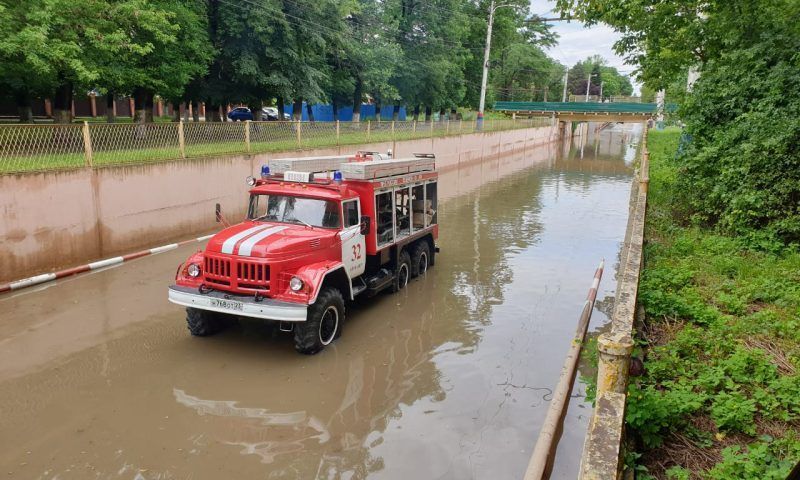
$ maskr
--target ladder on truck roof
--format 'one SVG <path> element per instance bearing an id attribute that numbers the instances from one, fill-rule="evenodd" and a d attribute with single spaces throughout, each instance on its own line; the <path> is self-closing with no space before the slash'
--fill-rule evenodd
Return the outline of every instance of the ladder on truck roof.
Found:
<path id="1" fill-rule="evenodd" d="M 362 180 L 368 180 L 406 174 L 430 171 L 435 171 L 435 155 L 431 153 L 425 154 L 415 154 L 413 158 L 397 159 L 376 160 L 356 162 L 349 162 L 341 165 L 340 169 L 343 175 L 347 179 Z"/>
<path id="2" fill-rule="evenodd" d="M 383 160 L 384 158 L 380 152 L 370 151 L 359 151 L 354 154 L 325 156 L 303 157 L 292 157 L 269 160 L 268 164 L 271 174 L 283 174 L 290 171 L 313 172 L 326 172 L 338 170 L 341 165 L 345 163 L 356 161 Z"/>
<path id="3" fill-rule="evenodd" d="M 349 155 L 338 155 L 334 156 L 300 157 L 290 158 L 274 159 L 269 161 L 270 174 L 283 174 L 290 171 L 315 172 L 324 172 L 338 170 L 342 164 L 347 162 L 352 157 Z"/>

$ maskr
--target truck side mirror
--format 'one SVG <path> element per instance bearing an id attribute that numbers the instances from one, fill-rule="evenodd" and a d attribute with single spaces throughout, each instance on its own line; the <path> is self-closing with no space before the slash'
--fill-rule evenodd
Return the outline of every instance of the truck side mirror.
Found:
<path id="1" fill-rule="evenodd" d="M 219 203 L 216 203 L 215 208 L 215 218 L 217 223 L 219 223 L 222 221 L 222 217 L 221 206 Z"/>
<path id="2" fill-rule="evenodd" d="M 361 216 L 360 231 L 361 235 L 366 235 L 370 232 L 371 219 L 369 216 Z"/>

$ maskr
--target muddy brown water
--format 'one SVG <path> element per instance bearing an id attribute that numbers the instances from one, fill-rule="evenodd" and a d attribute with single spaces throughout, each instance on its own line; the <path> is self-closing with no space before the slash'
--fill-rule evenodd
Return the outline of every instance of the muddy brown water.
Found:
<path id="1" fill-rule="evenodd" d="M 195 246 L 154 256 L 0 298 L 0 475 L 8 478 L 235 479 L 310 478 L 333 479 L 522 478 L 597 263 L 603 257 L 608 260 L 599 298 L 613 296 L 617 258 L 625 229 L 635 133 L 618 127 L 569 145 L 541 147 L 498 159 L 461 164 L 441 174 L 440 254 L 430 272 L 396 295 L 382 295 L 350 309 L 342 337 L 318 356 L 307 357 L 295 354 L 289 337 L 250 320 L 212 338 L 190 338 L 181 309 L 166 302 L 166 291 L 176 267 Z M 579 381 L 574 390 L 553 478 L 575 478 L 590 408 L 582 399 L 585 388 Z M 593 329 L 608 320 L 602 312 L 594 311 Z"/>

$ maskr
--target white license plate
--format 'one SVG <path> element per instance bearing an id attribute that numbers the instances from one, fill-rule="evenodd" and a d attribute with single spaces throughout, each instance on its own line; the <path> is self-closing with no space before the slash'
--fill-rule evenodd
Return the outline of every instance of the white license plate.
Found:
<path id="1" fill-rule="evenodd" d="M 243 311 L 244 304 L 241 302 L 228 300 L 216 299 L 212 299 L 210 304 L 212 307 L 223 308 L 229 310 L 239 311 Z"/>

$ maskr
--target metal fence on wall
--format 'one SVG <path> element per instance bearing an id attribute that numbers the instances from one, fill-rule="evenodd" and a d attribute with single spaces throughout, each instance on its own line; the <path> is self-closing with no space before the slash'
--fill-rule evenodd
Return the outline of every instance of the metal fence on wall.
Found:
<path id="1" fill-rule="evenodd" d="M 131 124 L 100 124 L 88 123 L 69 125 L 0 125 L 0 174 L 5 174 L 148 163 L 218 155 L 275 152 L 404 140 L 471 133 L 477 132 L 475 121 L 447 120 L 430 122 L 403 121 L 361 122 L 237 122 L 215 123 L 207 122 Z M 550 125 L 551 120 L 547 118 L 523 119 L 486 119 L 482 131 L 488 132 Z"/>

